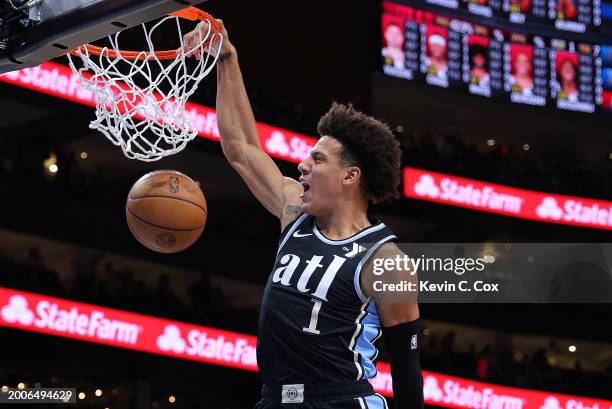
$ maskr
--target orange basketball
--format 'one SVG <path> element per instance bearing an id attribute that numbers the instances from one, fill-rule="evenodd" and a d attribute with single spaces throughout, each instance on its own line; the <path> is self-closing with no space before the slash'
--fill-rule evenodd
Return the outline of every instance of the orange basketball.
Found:
<path id="1" fill-rule="evenodd" d="M 173 253 L 181 251 L 192 245 L 200 236 L 204 228 L 207 218 L 207 207 L 204 195 L 197 183 L 187 176 L 177 171 L 169 170 L 161 170 L 144 175 L 134 184 L 129 193 L 126 205 L 126 216 L 129 228 L 136 239 L 143 245 L 152 250 L 163 253 Z"/>

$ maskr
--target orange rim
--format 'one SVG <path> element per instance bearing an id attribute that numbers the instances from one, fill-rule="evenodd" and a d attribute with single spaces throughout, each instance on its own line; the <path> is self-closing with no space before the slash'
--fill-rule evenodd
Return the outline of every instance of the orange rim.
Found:
<path id="1" fill-rule="evenodd" d="M 81 46 L 69 51 L 70 54 L 77 56 L 83 53 L 82 49 L 86 50 L 89 55 L 103 55 L 112 58 L 117 58 L 119 55 L 128 60 L 144 60 L 150 58 L 151 53 L 142 51 L 131 51 L 117 50 L 100 47 L 89 44 L 85 44 Z M 221 30 L 220 26 L 217 22 L 214 17 L 203 11 L 195 7 L 188 7 L 168 15 L 194 21 L 209 21 L 215 34 L 219 34 Z M 164 51 L 159 51 L 152 53 L 157 59 L 162 60 L 175 59 L 182 53 L 177 50 L 168 50 Z M 203 44 L 208 45 L 210 40 Z"/>

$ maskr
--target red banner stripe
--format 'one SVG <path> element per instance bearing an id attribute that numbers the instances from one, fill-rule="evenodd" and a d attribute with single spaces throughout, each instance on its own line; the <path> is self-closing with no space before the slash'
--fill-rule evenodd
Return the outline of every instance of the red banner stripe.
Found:
<path id="1" fill-rule="evenodd" d="M 0 81 L 15 85 L 92 107 L 96 105 L 94 93 L 80 86 L 80 79 L 74 75 L 69 67 L 51 62 L 46 62 L 38 66 L 0 75 Z M 257 122 L 257 127 L 262 147 L 270 156 L 291 162 L 298 163 L 308 155 L 311 148 L 316 142 L 315 138 L 299 134 L 280 128 Z M 194 103 L 186 103 L 186 111 L 191 123 L 198 131 L 199 136 L 208 139 L 219 141 L 219 132 L 217 126 L 216 110 Z"/>
<path id="2" fill-rule="evenodd" d="M 35 332 L 127 349 L 257 372 L 255 351 L 256 347 L 256 337 L 249 335 L 127 312 L 38 294 L 4 288 L 0 288 L 0 326 Z M 451 408 L 465 409 L 612 409 L 612 401 L 602 400 L 495 385 L 441 374 L 423 370 L 425 403 Z M 382 362 L 377 365 L 378 375 L 370 380 L 377 392 L 392 397 L 392 382 L 389 364 Z"/>
<path id="3" fill-rule="evenodd" d="M 404 171 L 404 193 L 406 197 L 508 216 L 544 222 L 563 224 L 607 230 L 612 230 L 612 202 L 526 190 L 434 172 L 407 167 Z"/>

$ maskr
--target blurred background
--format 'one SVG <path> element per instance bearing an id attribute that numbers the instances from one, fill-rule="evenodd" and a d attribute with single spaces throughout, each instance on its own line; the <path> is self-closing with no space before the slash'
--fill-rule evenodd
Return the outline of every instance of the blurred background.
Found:
<path id="1" fill-rule="evenodd" d="M 279 232 L 278 221 L 257 202 L 224 159 L 218 142 L 198 137 L 184 152 L 155 163 L 131 161 L 88 125 L 94 114 L 90 107 L 0 81 L 0 187 L 2 202 L 0 217 L 0 287 L 24 291 L 256 336 L 259 302 L 274 259 Z M 380 1 L 240 2 L 210 0 L 203 8 L 223 20 L 236 47 L 256 119 L 289 134 L 316 136 L 316 123 L 333 101 L 348 102 L 388 123 L 401 142 L 404 166 L 532 191 L 612 201 L 612 112 L 607 112 L 602 90 L 597 91 L 597 59 L 606 59 L 591 52 L 593 113 L 559 109 L 558 98 L 547 92 L 545 107 L 511 102 L 516 89 L 493 89 L 491 96 L 473 95 L 463 77 L 453 78 L 451 54 L 447 54 L 448 88 L 433 85 L 426 78 L 441 74 L 430 70 L 426 31 L 433 26 L 446 27 L 449 45 L 453 18 L 474 23 L 474 33 L 483 21 L 465 4 L 448 8 L 414 2 L 401 4 L 428 11 L 436 15 L 392 9 Z M 470 380 L 555 393 L 612 400 L 612 308 L 610 304 L 493 304 L 423 304 L 422 369 Z M 0 385 L 74 386 L 84 394 L 77 408 L 249 408 L 259 399 L 260 383 L 254 372 L 155 355 L 1 327 Z M 403 242 L 608 242 L 611 227 L 585 227 L 535 221 L 404 197 L 392 203 L 373 207 L 371 213 L 389 225 Z M 198 181 L 206 196 L 210 216 L 201 240 L 185 252 L 173 255 L 156 254 L 142 247 L 131 235 L 123 216 L 126 197 L 131 185 L 144 173 L 158 169 L 177 169 Z M 531 16 L 532 26 L 514 26 L 495 8 L 492 21 L 508 39 L 512 28 L 531 44 L 536 33 L 546 39 L 548 52 L 554 36 L 603 46 L 607 34 L 588 25 L 584 33 L 564 32 Z M 396 63 L 380 56 L 386 46 L 384 13 L 402 17 L 404 61 L 396 71 L 384 69 Z M 214 72 L 190 101 L 214 109 L 216 90 Z M 296 161 L 277 159 L 283 174 L 298 177 Z M 411 38 L 419 48 L 416 67 L 408 63 Z M 409 26 L 422 38 L 409 37 Z M 67 66 L 65 57 L 53 61 Z M 457 33 L 472 33 L 463 26 Z M 546 84 L 555 82 L 549 73 Z"/>

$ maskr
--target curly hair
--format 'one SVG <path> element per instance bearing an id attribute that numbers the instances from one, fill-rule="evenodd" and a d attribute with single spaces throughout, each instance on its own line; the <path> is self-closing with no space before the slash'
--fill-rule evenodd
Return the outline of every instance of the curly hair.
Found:
<path id="1" fill-rule="evenodd" d="M 330 136 L 340 141 L 343 147 L 342 156 L 342 161 L 345 166 L 357 166 L 361 169 L 363 176 L 361 187 L 366 197 L 375 203 L 395 199 L 399 197 L 398 187 L 400 183 L 401 152 L 399 143 L 388 126 L 380 121 L 354 109 L 352 105 L 345 105 L 334 102 L 328 112 L 322 116 L 318 124 L 317 129 L 320 136 Z"/>

